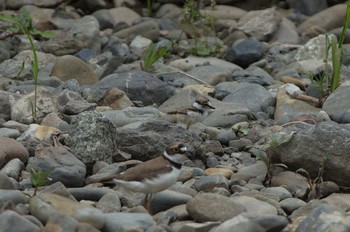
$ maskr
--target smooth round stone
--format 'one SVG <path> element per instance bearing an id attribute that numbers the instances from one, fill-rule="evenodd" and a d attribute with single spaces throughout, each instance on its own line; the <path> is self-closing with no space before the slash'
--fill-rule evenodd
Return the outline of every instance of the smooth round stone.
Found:
<path id="1" fill-rule="evenodd" d="M 194 167 L 190 167 L 184 166 L 181 169 L 180 176 L 178 177 L 178 181 L 185 182 L 188 180 L 189 180 L 198 176 L 204 176 L 205 174 L 205 173 L 202 169 Z"/>
<path id="2" fill-rule="evenodd" d="M 25 166 L 23 162 L 20 159 L 16 158 L 11 160 L 1 169 L 1 172 L 6 174 L 9 177 L 11 177 L 17 180 L 20 175 L 21 170 L 23 170 Z"/>
<path id="3" fill-rule="evenodd" d="M 185 204 L 193 198 L 189 195 L 172 191 L 170 190 L 165 190 L 163 191 L 158 193 L 153 196 L 151 204 L 152 209 L 152 213 L 158 213 L 158 212 L 167 210 L 175 206 Z"/>
<path id="4" fill-rule="evenodd" d="M 219 225 L 219 223 L 217 222 L 208 222 L 200 223 L 190 222 L 185 224 L 178 230 L 176 231 L 181 232 L 199 231 L 209 231 L 214 227 Z"/>
<path id="5" fill-rule="evenodd" d="M 6 231 L 27 232 L 38 232 L 42 231 L 42 225 L 39 226 L 26 219 L 25 217 L 12 210 L 4 210 L 0 215 L 0 223 L 1 231 Z"/>
<path id="6" fill-rule="evenodd" d="M 68 188 L 69 193 L 73 195 L 75 199 L 80 200 L 84 200 L 99 201 L 104 195 L 108 194 L 108 193 L 110 190 L 103 188 L 92 188 L 83 187 L 79 188 Z"/>
<path id="7" fill-rule="evenodd" d="M 16 139 L 17 138 L 22 134 L 17 130 L 15 129 L 5 128 L 0 128 L 0 136 L 12 138 Z"/>
<path id="8" fill-rule="evenodd" d="M 261 161 L 257 161 L 255 164 L 248 166 L 243 167 L 239 169 L 237 173 L 239 173 L 251 175 L 257 177 L 262 175 L 266 175 L 267 171 L 267 168 L 265 164 Z"/>
<path id="9" fill-rule="evenodd" d="M 201 193 L 187 203 L 187 210 L 190 216 L 198 222 L 217 221 L 225 221 L 246 211 L 244 207 L 234 202 L 231 198 L 211 193 Z"/>
<path id="10" fill-rule="evenodd" d="M 259 191 L 265 187 L 261 184 L 257 184 L 249 183 L 243 186 L 246 188 L 252 190 L 257 190 Z"/>
<path id="11" fill-rule="evenodd" d="M 209 168 L 205 170 L 205 174 L 208 175 L 223 175 L 228 179 L 232 176 L 233 172 L 231 169 L 225 168 Z"/>
<path id="12" fill-rule="evenodd" d="M 232 45 L 227 54 L 227 60 L 240 66 L 244 68 L 248 67 L 251 64 L 259 60 L 263 55 L 263 48 L 262 44 L 258 40 L 250 38 L 249 38 L 236 43 Z"/>
<path id="13" fill-rule="evenodd" d="M 12 190 L 0 189 L 0 205 L 2 206 L 4 202 L 11 201 L 15 204 L 19 204 L 20 203 L 24 204 L 28 203 L 30 199 L 20 191 L 16 190 Z"/>
<path id="14" fill-rule="evenodd" d="M 210 176 L 203 176 L 197 177 L 194 184 L 194 188 L 198 191 L 201 191 L 208 192 L 215 188 L 216 187 L 222 187 L 226 189 L 228 189 L 228 180 L 222 175 L 212 175 Z"/>
<path id="15" fill-rule="evenodd" d="M 106 232 L 127 231 L 144 231 L 155 224 L 152 217 L 148 214 L 144 213 L 110 213 L 104 215 L 105 219 L 105 224 L 102 230 L 102 231 Z"/>
<path id="16" fill-rule="evenodd" d="M 0 167 L 4 165 L 8 161 L 17 158 L 21 160 L 21 161 L 25 163 L 28 161 L 29 155 L 29 154 L 26 148 L 20 143 L 13 139 L 6 137 L 0 137 Z"/>
<path id="17" fill-rule="evenodd" d="M 272 178 L 271 183 L 272 186 L 275 187 L 281 186 L 285 186 L 286 189 L 295 196 L 299 198 L 301 198 L 305 195 L 309 188 L 309 186 L 307 180 L 304 176 L 301 175 L 290 171 L 285 171 L 287 172 L 282 172 Z"/>
<path id="18" fill-rule="evenodd" d="M 16 188 L 11 180 L 6 174 L 1 171 L 0 174 L 0 189 L 15 190 Z"/>
<path id="19" fill-rule="evenodd" d="M 98 81 L 98 77 L 97 76 L 90 66 L 82 60 L 74 56 L 70 55 L 66 55 L 58 58 L 52 69 L 51 75 L 55 76 L 62 80 L 62 81 L 66 81 L 72 79 L 76 79 L 79 83 L 80 84 L 92 84 L 97 82 Z"/>
<path id="20" fill-rule="evenodd" d="M 130 45 L 130 49 L 132 53 L 138 57 L 140 57 L 152 43 L 152 40 L 143 37 L 139 35 L 138 35 L 131 41 Z"/>
<path id="21" fill-rule="evenodd" d="M 68 216 L 71 216 L 78 220 L 78 221 L 87 223 L 91 225 L 97 229 L 102 229 L 105 219 L 103 213 L 99 210 L 90 206 L 77 202 L 59 195 L 47 193 L 43 193 L 30 199 L 30 212 L 43 223 L 47 222 L 50 216 L 58 212 Z"/>
<path id="22" fill-rule="evenodd" d="M 96 208 L 100 209 L 102 212 L 107 213 L 120 212 L 121 210 L 121 203 L 118 195 L 116 192 L 112 192 L 104 195 L 96 204 Z"/>
<path id="23" fill-rule="evenodd" d="M 261 189 L 262 194 L 263 193 L 266 193 L 271 194 L 277 196 L 280 200 L 280 201 L 285 199 L 288 198 L 292 198 L 292 194 L 285 188 L 280 186 L 276 187 L 270 187 Z"/>
<path id="24" fill-rule="evenodd" d="M 277 209 L 273 206 L 270 204 L 252 197 L 246 196 L 233 196 L 235 197 L 231 197 L 232 201 L 239 205 L 240 205 L 246 209 L 248 213 L 256 213 L 261 215 L 268 214 L 277 215 Z"/>
<path id="25" fill-rule="evenodd" d="M 280 203 L 281 208 L 288 214 L 290 214 L 299 208 L 307 204 L 303 201 L 297 198 L 287 198 L 283 200 Z"/>
<path id="26" fill-rule="evenodd" d="M 169 190 L 176 192 L 185 194 L 193 197 L 197 195 L 199 193 L 196 190 L 190 187 L 188 187 L 181 183 L 178 182 L 176 183 L 170 187 L 169 187 L 168 191 Z"/>

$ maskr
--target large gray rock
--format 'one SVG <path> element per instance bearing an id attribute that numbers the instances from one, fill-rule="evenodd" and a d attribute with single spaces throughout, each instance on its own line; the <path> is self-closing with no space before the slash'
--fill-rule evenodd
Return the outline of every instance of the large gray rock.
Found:
<path id="1" fill-rule="evenodd" d="M 115 153 L 113 159 L 116 160 L 121 161 L 125 160 L 125 155 L 122 153 L 127 153 L 131 155 L 132 159 L 136 159 L 144 161 L 159 156 L 164 150 L 164 148 L 174 141 L 179 141 L 191 144 L 201 143 L 199 136 L 183 128 L 170 123 L 165 121 L 150 121 L 142 124 L 138 127 L 133 129 L 123 128 L 118 128 L 117 133 L 115 137 L 119 151 Z"/>
<path id="2" fill-rule="evenodd" d="M 303 168 L 308 171 L 314 179 L 318 174 L 319 168 L 324 164 L 324 171 L 323 176 L 324 180 L 334 181 L 336 183 L 342 186 L 349 186 L 350 180 L 347 176 L 350 170 L 348 163 L 349 158 L 347 152 L 350 148 L 349 139 L 350 141 L 350 128 L 345 125 L 341 125 L 334 122 L 322 122 L 316 125 L 304 124 L 294 124 L 284 129 L 285 132 L 289 133 L 293 131 L 297 132 L 289 142 L 278 147 L 273 158 L 274 162 L 279 162 L 287 165 L 289 169 L 294 170 L 301 168 Z"/>
<path id="3" fill-rule="evenodd" d="M 297 232 L 326 231 L 350 231 L 350 224 L 345 215 L 343 211 L 338 208 L 331 205 L 325 204 L 320 204 L 311 211 L 300 223 L 297 227 L 295 231 Z"/>
<path id="4" fill-rule="evenodd" d="M 322 109 L 327 112 L 331 119 L 339 123 L 349 123 L 350 121 L 350 104 L 348 100 L 348 97 L 350 93 L 350 85 L 342 85 L 336 89 L 336 91 L 331 94 L 326 100 L 323 105 Z"/>
<path id="5" fill-rule="evenodd" d="M 302 23 L 300 24 L 298 28 L 298 32 L 304 37 L 313 37 L 336 28 L 342 27 L 344 22 L 344 20 L 346 13 L 346 4 L 339 4 L 328 8 L 310 17 Z M 326 20 L 323 19 L 328 19 Z"/>
<path id="6" fill-rule="evenodd" d="M 11 109 L 11 119 L 15 121 L 27 124 L 33 123 L 35 121 L 41 121 L 47 114 L 58 111 L 57 100 L 53 95 L 51 87 L 42 87 L 40 86 L 37 91 L 36 104 L 36 112 L 35 114 L 36 118 L 33 117 L 33 106 L 35 99 L 35 92 L 33 91 L 12 102 Z"/>
<path id="7" fill-rule="evenodd" d="M 117 136 L 116 128 L 109 119 L 105 117 L 100 113 L 96 111 L 91 111 L 89 112 L 84 112 L 80 114 L 75 118 L 70 127 L 69 136 L 66 141 L 70 148 L 73 154 L 85 164 L 94 162 L 99 160 L 104 161 L 111 163 L 112 161 L 112 156 L 116 150 L 116 146 L 115 139 Z"/>
<path id="8" fill-rule="evenodd" d="M 270 8 L 256 11 L 251 11 L 244 15 L 239 21 L 239 25 L 238 29 L 255 38 L 261 41 L 269 41 L 277 29 L 278 25 L 281 20 L 281 15 L 277 12 L 276 8 Z"/>
<path id="9" fill-rule="evenodd" d="M 215 90 L 224 94 L 228 94 L 223 98 L 223 102 L 229 102 L 239 104 L 245 106 L 253 112 L 256 113 L 260 111 L 266 112 L 269 107 L 273 107 L 275 103 L 275 99 L 265 88 L 260 85 L 248 83 L 223 82 L 219 84 L 215 87 Z"/>
<path id="10" fill-rule="evenodd" d="M 175 88 L 162 81 L 156 78 L 150 74 L 142 71 L 132 71 L 128 72 L 117 73 L 109 75 L 104 78 L 99 82 L 91 86 L 92 89 L 102 89 L 106 90 L 112 87 L 116 87 L 124 91 L 129 98 L 133 101 L 141 101 L 145 105 L 150 105 L 155 104 L 159 105 L 162 103 L 172 95 Z"/>
<path id="11" fill-rule="evenodd" d="M 42 193 L 35 196 L 30 199 L 29 209 L 32 215 L 39 219 L 42 223 L 46 224 L 49 219 L 53 217 L 58 214 L 69 216 L 77 220 L 77 221 L 87 223 L 99 230 L 103 228 L 105 221 L 105 217 L 103 213 L 99 210 L 89 205 L 81 203 L 65 197 L 56 194 L 46 193 Z"/>
<path id="12" fill-rule="evenodd" d="M 25 50 L 20 52 L 15 56 L 11 59 L 5 60 L 4 62 L 0 63 L 0 77 L 5 77 L 12 78 L 17 77 L 18 73 L 21 68 L 24 61 L 24 65 L 23 70 L 19 75 L 18 78 L 21 79 L 32 79 L 33 77 L 31 62 L 31 58 L 33 54 L 31 50 Z M 37 50 L 38 65 L 40 70 L 44 69 L 47 64 L 55 62 L 56 58 L 55 56 L 51 54 L 38 51 Z"/>
<path id="13" fill-rule="evenodd" d="M 1 231 L 6 231 L 27 232 L 38 232 L 42 231 L 42 225 L 37 225 L 35 224 L 30 220 L 21 215 L 14 211 L 10 210 L 6 210 L 0 214 L 0 223 Z"/>
<path id="14" fill-rule="evenodd" d="M 88 48 L 98 53 L 100 52 L 101 45 L 100 44 L 99 24 L 96 18 L 88 15 L 78 19 L 65 20 L 66 25 L 63 26 L 65 33 L 62 33 L 62 36 L 56 36 L 55 38 L 45 41 L 41 43 L 41 47 L 42 51 L 60 56 L 63 55 L 73 54 L 84 48 Z"/>
<path id="15" fill-rule="evenodd" d="M 97 76 L 90 66 L 82 60 L 76 57 L 77 56 L 68 55 L 58 57 L 52 69 L 51 75 L 54 76 L 58 77 L 60 80 L 65 81 L 72 79 L 76 79 L 81 85 L 86 84 L 93 84 L 98 81 L 98 77 Z"/>
<path id="16" fill-rule="evenodd" d="M 78 187 L 83 186 L 85 178 L 86 172 L 86 168 L 84 164 L 71 153 L 66 149 L 62 147 L 47 147 L 42 149 L 37 149 L 36 153 L 36 157 L 31 157 L 26 168 L 29 172 L 32 169 L 37 170 L 37 171 L 42 169 L 47 170 L 52 169 L 52 172 L 48 175 L 52 180 L 52 182 L 62 182 L 65 186 L 70 187 Z"/>

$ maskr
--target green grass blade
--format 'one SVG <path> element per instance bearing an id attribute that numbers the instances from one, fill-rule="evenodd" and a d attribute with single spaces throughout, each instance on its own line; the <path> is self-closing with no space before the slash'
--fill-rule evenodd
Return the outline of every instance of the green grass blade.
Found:
<path id="1" fill-rule="evenodd" d="M 338 48 L 341 48 L 346 36 L 346 32 L 349 24 L 350 16 L 350 1 L 347 1 L 346 17 L 342 31 L 339 41 L 338 46 Z"/>

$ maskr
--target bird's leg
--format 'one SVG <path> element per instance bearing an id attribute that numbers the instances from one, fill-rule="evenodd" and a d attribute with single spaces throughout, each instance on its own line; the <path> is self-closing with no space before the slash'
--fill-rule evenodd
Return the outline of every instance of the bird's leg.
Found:
<path id="1" fill-rule="evenodd" d="M 153 194 L 147 193 L 145 199 L 145 204 L 146 208 L 150 215 L 153 215 L 151 207 L 151 203 L 152 195 Z"/>

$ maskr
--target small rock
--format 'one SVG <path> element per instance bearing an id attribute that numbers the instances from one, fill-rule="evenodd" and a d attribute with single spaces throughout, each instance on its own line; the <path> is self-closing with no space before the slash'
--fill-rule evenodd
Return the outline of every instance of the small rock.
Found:
<path id="1" fill-rule="evenodd" d="M 32 222 L 16 212 L 11 210 L 6 210 L 0 214 L 0 222 L 1 230 L 4 231 L 28 232 L 38 232 L 42 231 L 42 225 L 39 226 L 33 223 Z"/>
<path id="2" fill-rule="evenodd" d="M 216 194 L 210 193 L 200 193 L 194 198 L 188 202 L 186 207 L 189 214 L 194 219 L 198 222 L 217 221 L 225 221 L 235 216 L 236 216 L 245 211 L 244 207 L 234 202 L 230 198 Z"/>
<path id="3" fill-rule="evenodd" d="M 275 187 L 281 186 L 285 186 L 286 189 L 295 196 L 299 198 L 303 198 L 307 192 L 309 188 L 308 182 L 307 181 L 305 177 L 299 174 L 293 172 L 287 171 L 283 172 L 282 172 L 277 175 L 272 177 L 271 184 L 271 186 L 277 186 Z"/>
<path id="4" fill-rule="evenodd" d="M 124 231 L 144 231 L 155 224 L 152 217 L 148 214 L 144 213 L 107 213 L 109 214 L 105 214 L 105 224 L 102 230 L 103 231 L 107 232 Z"/>
<path id="5" fill-rule="evenodd" d="M 195 182 L 194 184 L 194 188 L 198 191 L 210 192 L 212 190 L 217 187 L 222 187 L 226 189 L 228 189 L 228 180 L 222 175 L 212 175 L 210 176 L 201 176 L 197 177 Z"/>
<path id="6" fill-rule="evenodd" d="M 234 196 L 230 198 L 233 202 L 245 208 L 248 213 L 256 213 L 262 215 L 268 214 L 277 215 L 277 209 L 273 206 L 270 204 L 263 201 L 258 200 L 252 197 L 246 196 Z"/>
<path id="7" fill-rule="evenodd" d="M 111 192 L 112 193 L 108 193 L 101 198 L 97 203 L 96 206 L 96 208 L 100 209 L 103 213 L 111 213 L 120 212 L 121 210 L 121 205 L 120 200 L 118 194 Z"/>
<path id="8" fill-rule="evenodd" d="M 247 67 L 251 64 L 259 60 L 263 55 L 263 48 L 261 44 L 258 40 L 254 39 L 247 39 L 242 41 L 241 41 L 232 45 L 232 47 L 228 49 L 227 58 L 227 60 L 236 64 L 243 68 Z"/>
<path id="9" fill-rule="evenodd" d="M 267 168 L 265 164 L 261 161 L 257 161 L 256 164 L 255 164 L 248 166 L 243 167 L 238 170 L 238 173 L 241 174 L 245 174 L 257 177 L 260 176 L 265 176 L 267 172 Z"/>
<path id="10" fill-rule="evenodd" d="M 74 56 L 70 55 L 66 55 L 58 58 L 52 69 L 51 75 L 54 76 L 58 77 L 60 80 L 65 81 L 72 79 L 76 79 L 81 85 L 88 84 L 93 84 L 97 82 L 98 80 L 97 76 L 91 68 L 90 66 L 80 59 Z"/>
<path id="11" fill-rule="evenodd" d="M 277 196 L 280 200 L 281 201 L 287 198 L 291 198 L 292 196 L 292 194 L 285 188 L 280 186 L 278 187 L 273 187 L 263 188 L 261 191 L 261 192 L 271 194 Z"/>
<path id="12" fill-rule="evenodd" d="M 102 229 L 104 225 L 105 219 L 101 211 L 92 207 L 76 202 L 64 197 L 55 194 L 45 193 L 32 197 L 30 201 L 30 210 L 33 216 L 39 219 L 41 222 L 46 223 L 50 217 L 50 215 L 53 215 L 58 212 L 68 216 L 71 216 L 77 220 L 83 222 L 87 223 L 98 229 Z"/>
<path id="13" fill-rule="evenodd" d="M 41 166 L 46 168 L 42 171 L 52 170 L 48 175 L 52 180 L 52 182 L 56 182 L 60 181 L 65 185 L 69 187 L 78 187 L 83 186 L 85 178 L 86 172 L 86 168 L 84 164 L 71 153 L 66 149 L 62 147 L 44 147 L 46 148 L 36 150 L 36 157 L 30 157 L 27 166 L 27 171 L 30 171 L 31 169 L 38 170 L 42 170 Z"/>
<path id="14" fill-rule="evenodd" d="M 18 179 L 20 175 L 20 172 L 24 169 L 25 165 L 24 164 L 20 159 L 16 158 L 11 160 L 1 169 L 1 172 L 5 174 L 9 177 L 11 177 L 15 179 L 15 180 L 19 180 Z"/>
<path id="15" fill-rule="evenodd" d="M 115 33 L 114 35 L 120 38 L 127 38 L 130 36 L 135 35 L 139 35 L 149 39 L 155 42 L 158 38 L 160 33 L 159 30 L 159 25 L 153 20 L 147 20 L 129 27 L 125 29 L 123 29 Z"/>
<path id="16" fill-rule="evenodd" d="M 192 199 L 192 197 L 186 194 L 181 193 L 172 191 L 170 190 L 165 190 L 163 191 L 158 193 L 153 196 L 152 201 L 152 213 L 157 213 L 163 211 L 165 211 L 175 206 L 185 204 Z"/>
<path id="17" fill-rule="evenodd" d="M 296 210 L 297 209 L 307 204 L 303 201 L 297 198 L 287 198 L 283 200 L 280 203 L 281 208 L 288 214 L 290 214 Z"/>
<path id="18" fill-rule="evenodd" d="M 4 137 L 0 137 L 0 167 L 4 166 L 5 164 L 11 160 L 16 158 L 20 159 L 24 164 L 28 161 L 29 155 L 28 151 L 26 150 L 24 146 L 15 140 L 10 138 Z"/>
<path id="19" fill-rule="evenodd" d="M 223 175 L 228 179 L 232 176 L 233 172 L 231 169 L 227 168 L 209 168 L 205 170 L 206 175 Z"/>

